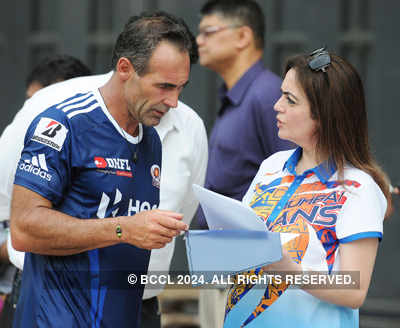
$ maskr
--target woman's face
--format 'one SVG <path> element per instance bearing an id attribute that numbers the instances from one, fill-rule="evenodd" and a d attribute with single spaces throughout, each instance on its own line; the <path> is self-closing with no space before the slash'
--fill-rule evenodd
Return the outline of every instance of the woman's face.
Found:
<path id="1" fill-rule="evenodd" d="M 314 148 L 316 144 L 316 121 L 311 118 L 310 106 L 307 97 L 297 81 L 296 76 L 296 72 L 294 69 L 290 69 L 283 80 L 281 88 L 282 94 L 279 100 L 275 103 L 274 108 L 277 113 L 278 136 L 282 139 L 289 140 L 306 149 Z"/>

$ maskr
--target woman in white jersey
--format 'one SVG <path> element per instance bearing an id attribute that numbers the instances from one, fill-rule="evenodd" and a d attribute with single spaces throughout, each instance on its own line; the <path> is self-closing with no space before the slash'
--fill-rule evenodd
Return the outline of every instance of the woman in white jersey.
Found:
<path id="1" fill-rule="evenodd" d="M 259 269 L 249 271 L 249 274 L 276 273 L 267 287 L 262 288 L 253 284 L 235 284 L 230 291 L 227 302 L 224 327 L 358 327 L 358 309 L 364 302 L 369 286 L 379 242 L 383 232 L 383 220 L 391 210 L 391 199 L 386 177 L 373 159 L 369 149 L 367 116 L 362 82 L 356 70 L 344 59 L 321 48 L 308 55 L 299 55 L 287 60 L 284 80 L 281 87 L 282 95 L 274 107 L 276 111 L 280 138 L 292 141 L 298 145 L 298 149 L 276 153 L 263 162 L 243 200 L 264 220 L 268 229 L 275 232 L 290 233 L 293 238 L 283 244 L 283 256 L 281 261 Z"/>

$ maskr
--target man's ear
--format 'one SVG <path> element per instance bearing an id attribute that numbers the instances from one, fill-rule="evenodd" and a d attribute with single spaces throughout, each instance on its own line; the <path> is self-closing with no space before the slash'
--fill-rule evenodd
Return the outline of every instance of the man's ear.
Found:
<path id="1" fill-rule="evenodd" d="M 243 49 L 249 46 L 254 40 L 253 31 L 247 26 L 242 26 L 238 28 L 239 30 L 239 37 L 238 44 L 237 44 L 240 49 Z"/>
<path id="2" fill-rule="evenodd" d="M 124 57 L 120 57 L 118 61 L 116 66 L 116 70 L 120 77 L 124 80 L 128 80 L 132 75 L 133 74 L 135 74 L 135 71 L 132 64 L 131 63 L 128 58 Z"/>

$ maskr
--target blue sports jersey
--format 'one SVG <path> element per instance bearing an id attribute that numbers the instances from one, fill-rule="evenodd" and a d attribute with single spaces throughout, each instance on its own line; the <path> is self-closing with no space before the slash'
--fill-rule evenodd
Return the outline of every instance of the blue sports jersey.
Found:
<path id="1" fill-rule="evenodd" d="M 155 129 L 139 125 L 139 136 L 135 138 L 123 132 L 106 108 L 100 94 L 97 90 L 92 92 L 77 95 L 47 109 L 33 121 L 26 134 L 24 147 L 15 177 L 15 184 L 28 188 L 51 201 L 54 209 L 80 219 L 96 218 L 101 219 L 124 215 L 131 216 L 140 211 L 156 208 L 159 202 L 159 192 L 161 157 L 161 142 Z M 132 286 L 127 283 L 128 273 L 143 273 L 147 271 L 150 252 L 128 244 L 119 244 L 70 256 L 48 256 L 30 253 L 26 253 L 21 293 L 14 321 L 14 327 L 138 327 L 143 290 L 142 286 Z"/>

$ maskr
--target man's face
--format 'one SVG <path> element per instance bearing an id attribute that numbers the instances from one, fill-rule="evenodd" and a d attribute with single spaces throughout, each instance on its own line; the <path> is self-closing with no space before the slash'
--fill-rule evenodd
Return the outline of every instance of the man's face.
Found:
<path id="1" fill-rule="evenodd" d="M 178 98 L 182 90 L 188 81 L 190 69 L 190 60 L 188 52 L 182 51 L 173 44 L 164 41 L 160 43 L 154 51 L 149 61 L 147 70 L 145 74 L 140 76 L 133 72 L 132 76 L 127 82 L 124 89 L 125 97 L 129 114 L 137 121 L 148 126 L 154 126 L 158 124 L 165 113 L 171 108 L 177 107 Z"/>
<path id="2" fill-rule="evenodd" d="M 199 57 L 200 64 L 213 70 L 218 71 L 220 68 L 230 64 L 231 60 L 235 58 L 236 54 L 235 43 L 238 37 L 238 32 L 239 24 L 224 18 L 216 14 L 211 14 L 209 15 L 203 16 L 199 25 L 199 33 L 196 39 L 199 51 Z"/>

